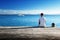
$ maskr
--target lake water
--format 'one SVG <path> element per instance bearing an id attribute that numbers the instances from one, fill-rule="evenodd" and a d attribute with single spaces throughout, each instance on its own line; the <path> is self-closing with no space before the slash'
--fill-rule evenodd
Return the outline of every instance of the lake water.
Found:
<path id="1" fill-rule="evenodd" d="M 0 26 L 38 26 L 38 21 L 40 17 L 39 15 L 26 15 L 22 16 L 14 15 L 0 15 Z M 60 15 L 45 15 L 46 19 L 46 26 L 49 27 L 52 25 L 50 24 L 54 22 L 58 28 L 60 25 Z"/>

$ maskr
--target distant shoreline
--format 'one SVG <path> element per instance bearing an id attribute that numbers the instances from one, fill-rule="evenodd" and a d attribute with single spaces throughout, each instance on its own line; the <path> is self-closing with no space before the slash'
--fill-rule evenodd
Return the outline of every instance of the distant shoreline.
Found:
<path id="1" fill-rule="evenodd" d="M 30 15 L 38 15 L 39 16 L 41 14 L 0 14 L 0 15 L 4 16 L 2 15 L 17 15 L 15 16 L 20 15 L 27 15 L 25 16 Z M 44 14 L 47 15 L 56 15 L 56 14 Z M 58 15 L 60 14 L 57 14 L 57 16 Z"/>
<path id="2" fill-rule="evenodd" d="M 17 14 L 0 14 L 0 16 L 2 16 L 7 15 L 5 16 L 10 15 L 19 15 Z"/>

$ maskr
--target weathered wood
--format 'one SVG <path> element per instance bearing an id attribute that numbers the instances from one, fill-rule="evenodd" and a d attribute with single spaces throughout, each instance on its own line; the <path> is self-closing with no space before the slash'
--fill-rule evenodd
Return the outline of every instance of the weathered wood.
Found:
<path id="1" fill-rule="evenodd" d="M 12 40 L 14 39 L 17 40 L 17 39 L 22 39 L 23 40 L 25 39 L 25 40 L 28 40 L 29 39 L 29 40 L 37 40 L 38 39 L 38 40 L 53 40 L 54 39 L 54 40 L 60 40 L 60 28 L 22 28 L 22 29 L 19 29 L 17 28 L 16 30 L 15 28 L 12 29 L 12 28 L 0 28 L 0 39 L 8 39 L 9 40 L 9 39 L 12 39 Z M 24 38 L 24 39 L 23 38 Z"/>

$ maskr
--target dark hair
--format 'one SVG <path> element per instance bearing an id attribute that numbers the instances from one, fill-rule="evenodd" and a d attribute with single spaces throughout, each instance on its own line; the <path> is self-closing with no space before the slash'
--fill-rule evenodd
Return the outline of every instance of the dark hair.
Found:
<path id="1" fill-rule="evenodd" d="M 43 16 L 43 13 L 41 13 L 41 16 Z"/>
<path id="2" fill-rule="evenodd" d="M 52 27 L 55 27 L 55 23 L 52 23 Z"/>

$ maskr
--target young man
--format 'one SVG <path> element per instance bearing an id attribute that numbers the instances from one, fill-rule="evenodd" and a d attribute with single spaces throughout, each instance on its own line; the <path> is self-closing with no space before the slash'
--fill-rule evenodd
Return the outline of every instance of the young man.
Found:
<path id="1" fill-rule="evenodd" d="M 42 13 L 40 14 L 41 16 L 39 20 L 39 25 L 42 29 L 43 28 L 46 26 L 46 19 L 44 18 L 44 14 Z"/>

